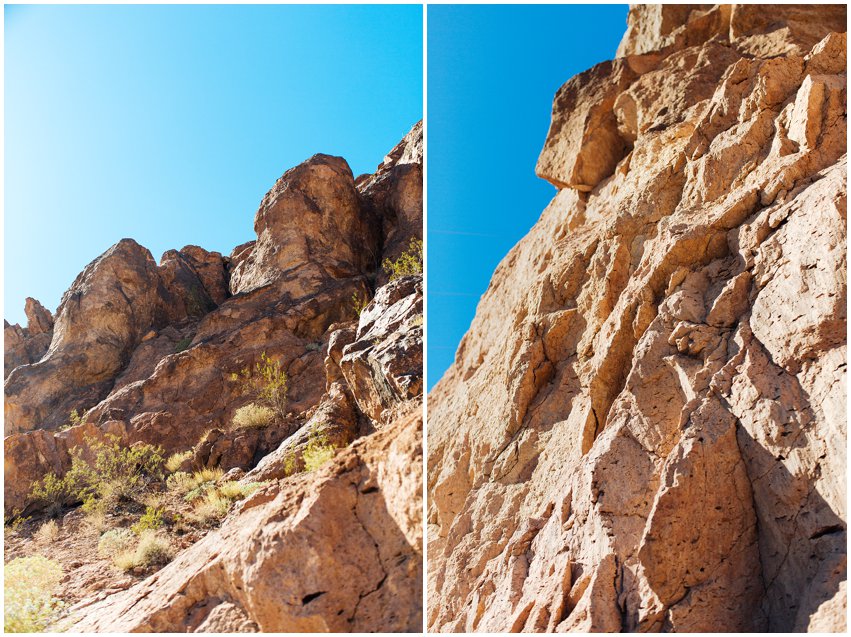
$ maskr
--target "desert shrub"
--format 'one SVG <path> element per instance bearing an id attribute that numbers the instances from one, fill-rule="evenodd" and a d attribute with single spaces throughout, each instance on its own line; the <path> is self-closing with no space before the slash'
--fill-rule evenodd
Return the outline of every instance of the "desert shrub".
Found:
<path id="1" fill-rule="evenodd" d="M 369 303 L 370 301 L 369 297 L 365 294 L 362 296 L 356 292 L 351 297 L 352 301 L 352 305 L 353 309 L 357 316 L 360 316 L 362 312 Z"/>
<path id="2" fill-rule="evenodd" d="M 297 472 L 298 466 L 298 460 L 296 455 L 294 451 L 290 451 L 285 455 L 284 462 L 284 471 L 286 476 L 290 476 Z"/>
<path id="3" fill-rule="evenodd" d="M 185 461 L 192 456 L 193 452 L 191 449 L 183 452 L 173 454 L 165 461 L 164 468 L 170 474 L 175 473 Z"/>
<path id="4" fill-rule="evenodd" d="M 170 541 L 164 536 L 151 531 L 146 531 L 141 536 L 136 551 L 137 560 L 144 566 L 159 565 L 168 563 L 171 559 L 173 555 L 173 550 Z"/>
<path id="5" fill-rule="evenodd" d="M 180 339 L 175 345 L 174 349 L 174 353 L 179 353 L 184 351 L 188 349 L 193 339 L 190 337 L 185 337 L 187 338 Z"/>
<path id="6" fill-rule="evenodd" d="M 409 244 L 409 248 L 404 252 L 394 261 L 388 258 L 384 259 L 381 266 L 391 281 L 405 276 L 422 274 L 423 270 L 423 241 L 412 237 Z"/>
<path id="7" fill-rule="evenodd" d="M 217 486 L 218 492 L 224 497 L 232 501 L 243 499 L 249 495 L 265 483 L 260 482 L 246 483 L 242 483 L 235 481 L 227 481 Z"/>
<path id="8" fill-rule="evenodd" d="M 61 608 L 62 602 L 53 595 L 63 576 L 63 571 L 59 564 L 42 556 L 36 556 L 17 558 L 4 565 L 4 632 L 40 632 L 45 630 Z"/>
<path id="9" fill-rule="evenodd" d="M 15 509 L 10 516 L 7 516 L 4 521 L 4 537 L 18 534 L 21 530 L 24 524 L 30 520 L 31 516 L 22 517 L 20 509 Z"/>
<path id="10" fill-rule="evenodd" d="M 286 417 L 288 382 L 288 378 L 279 361 L 274 361 L 263 352 L 259 359 L 252 368 L 244 368 L 239 372 L 231 375 L 232 380 L 239 383 L 243 394 L 250 396 L 254 402 L 271 409 L 274 414 L 279 420 Z"/>
<path id="11" fill-rule="evenodd" d="M 36 541 L 43 544 L 51 544 L 57 540 L 59 536 L 59 528 L 57 522 L 51 519 L 43 524 L 36 532 L 34 535 Z"/>
<path id="12" fill-rule="evenodd" d="M 208 489 L 201 498 L 196 500 L 193 506 L 192 517 L 198 522 L 205 524 L 216 523 L 225 517 L 233 503 L 246 497 L 265 483 L 260 482 L 250 483 L 240 483 L 236 481 L 227 481 Z"/>
<path id="13" fill-rule="evenodd" d="M 83 459 L 81 450 L 77 449 L 73 452 L 72 470 L 65 476 L 76 488 L 78 497 L 84 502 L 84 510 L 92 511 L 108 509 L 122 500 L 128 500 L 140 497 L 152 482 L 162 479 L 164 461 L 161 448 L 146 444 L 141 444 L 130 447 L 123 446 L 117 436 L 107 435 L 105 441 L 90 442 L 89 447 L 96 458 L 91 465 Z"/>
<path id="14" fill-rule="evenodd" d="M 306 345 L 306 350 L 309 351 L 320 351 L 322 348 L 322 343 L 320 342 L 311 342 Z"/>
<path id="15" fill-rule="evenodd" d="M 72 467 L 61 479 L 52 472 L 33 484 L 30 491 L 30 498 L 42 504 L 50 515 L 57 516 L 64 504 L 71 501 L 82 501 L 86 512 L 92 514 L 104 511 L 124 499 L 131 499 L 140 495 L 152 481 L 162 479 L 163 460 L 161 448 L 146 444 L 124 447 L 117 436 L 107 435 L 105 441 L 87 440 L 87 445 L 95 459 L 93 463 L 86 461 L 80 448 L 71 449 Z"/>
<path id="16" fill-rule="evenodd" d="M 264 428 L 273 422 L 275 414 L 271 409 L 265 406 L 250 403 L 237 409 L 232 420 L 232 425 L 234 429 Z"/>
<path id="17" fill-rule="evenodd" d="M 211 489 L 195 502 L 192 514 L 196 521 L 206 524 L 217 522 L 225 517 L 231 505 L 232 501 L 224 496 L 216 489 Z"/>
<path id="18" fill-rule="evenodd" d="M 40 480 L 35 482 L 31 485 L 30 492 L 28 497 L 42 506 L 47 514 L 52 517 L 58 516 L 61 512 L 64 505 L 68 500 L 72 499 L 76 491 L 75 486 L 68 480 L 61 478 L 51 471 Z"/>
<path id="19" fill-rule="evenodd" d="M 206 468 L 191 474 L 184 472 L 178 472 L 169 476 L 166 482 L 169 491 L 182 495 L 188 502 L 201 496 L 205 491 L 214 486 L 224 473 L 222 469 L 217 467 L 210 469 Z"/>
<path id="20" fill-rule="evenodd" d="M 164 525 L 164 509 L 156 507 L 147 506 L 145 512 L 136 523 L 131 526 L 132 531 L 141 536 L 145 532 L 151 530 L 156 530 L 160 528 Z"/>
<path id="21" fill-rule="evenodd" d="M 416 327 L 422 326 L 424 322 L 424 318 L 422 314 L 417 314 L 411 321 L 411 326 Z"/>
<path id="22" fill-rule="evenodd" d="M 302 455 L 304 463 L 304 467 L 306 471 L 312 471 L 319 468 L 335 455 L 336 447 L 328 441 L 327 434 L 318 432 L 318 428 L 314 428 L 309 435 L 308 443 L 304 450 Z"/>
<path id="23" fill-rule="evenodd" d="M 128 571 L 138 567 L 147 567 L 167 564 L 172 558 L 174 553 L 169 538 L 148 529 L 141 535 L 135 548 L 123 551 L 113 556 L 113 564 L 121 570 Z"/>
<path id="24" fill-rule="evenodd" d="M 98 544 L 98 555 L 104 558 L 111 558 L 115 556 L 132 550 L 138 537 L 129 529 L 123 528 L 115 528 L 107 531 L 101 535 Z"/>

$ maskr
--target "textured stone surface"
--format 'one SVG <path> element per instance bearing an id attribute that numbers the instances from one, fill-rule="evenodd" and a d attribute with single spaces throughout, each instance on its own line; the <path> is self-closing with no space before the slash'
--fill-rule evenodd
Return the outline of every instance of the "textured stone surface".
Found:
<path id="1" fill-rule="evenodd" d="M 763 7 L 670 5 L 633 7 L 617 60 L 597 66 L 566 83 L 555 97 L 553 119 L 537 170 L 560 189 L 531 231 L 500 263 L 452 366 L 429 397 L 428 627 L 437 631 L 844 631 L 846 598 L 846 61 L 843 6 L 773 7 L 768 21 Z"/>
<path id="2" fill-rule="evenodd" d="M 421 630 L 422 564 L 422 456 L 421 415 L 416 413 L 358 441 L 322 469 L 270 485 L 243 502 L 218 531 L 213 532 L 141 584 L 102 600 L 86 600 L 73 610 L 73 631 L 120 632 L 341 632 L 412 632 Z"/>
<path id="3" fill-rule="evenodd" d="M 422 626 L 422 276 L 388 283 L 379 269 L 382 259 L 394 258 L 411 237 L 421 237 L 422 201 L 422 127 L 419 123 L 382 162 L 378 174 L 355 181 L 344 159 L 318 154 L 285 174 L 263 200 L 255 218 L 258 240 L 236 247 L 229 257 L 194 246 L 166 252 L 157 266 L 147 249 L 124 239 L 87 267 L 64 297 L 51 332 L 51 315 L 35 302 L 27 302 L 28 328 L 6 324 L 6 364 L 14 367 L 5 384 L 7 436 L 4 441 L 4 502 L 6 514 L 40 514 L 28 495 L 32 483 L 50 472 L 62 475 L 71 465 L 71 451 L 111 433 L 128 445 L 143 441 L 161 446 L 166 454 L 191 450 L 180 469 L 222 468 L 228 480 L 265 481 L 262 489 L 232 511 L 223 527 L 188 548 L 159 573 L 131 587 L 135 578 L 104 581 L 77 538 L 63 537 L 57 555 L 70 556 L 68 581 L 79 605 L 62 618 L 79 630 L 201 632 L 300 631 L 412 631 Z M 231 375 L 255 364 L 264 354 L 277 361 L 288 376 L 288 412 L 264 428 L 234 429 L 230 423 L 237 409 L 252 400 Z M 315 441 L 342 449 L 328 465 L 306 473 L 303 452 Z M 84 413 L 84 423 L 64 429 L 72 408 Z M 191 545 L 207 528 L 180 535 L 180 546 Z M 14 551 L 31 551 L 32 539 L 18 538 Z M 353 299 L 373 299 L 358 317 Z"/>

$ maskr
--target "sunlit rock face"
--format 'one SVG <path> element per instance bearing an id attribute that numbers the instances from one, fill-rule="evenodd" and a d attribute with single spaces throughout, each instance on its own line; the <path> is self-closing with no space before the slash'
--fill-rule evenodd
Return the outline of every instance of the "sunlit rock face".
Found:
<path id="1" fill-rule="evenodd" d="M 845 6 L 743 6 L 634 6 L 617 57 L 570 79 L 558 92 L 537 172 L 559 190 L 533 229 L 500 263 L 450 370 L 429 395 L 428 627 L 437 631 L 845 631 L 846 535 L 846 47 Z"/>
<path id="2" fill-rule="evenodd" d="M 317 154 L 284 174 L 263 199 L 255 217 L 256 240 L 235 248 L 229 257 L 194 246 L 166 252 L 158 264 L 147 249 L 125 238 L 87 266 L 64 296 L 55 318 L 36 301 L 27 300 L 28 327 L 5 324 L 5 382 L 4 501 L 7 515 L 40 513 L 29 492 L 33 482 L 52 472 L 62 476 L 71 466 L 72 451 L 110 434 L 127 446 L 142 442 L 161 446 L 164 455 L 190 450 L 182 469 L 222 468 L 230 478 L 264 486 L 229 513 L 221 528 L 211 532 L 154 575 L 122 590 L 100 588 L 71 564 L 68 581 L 89 591 L 61 620 L 74 630 L 197 632 L 420 631 L 422 626 L 422 411 L 423 277 L 419 274 L 390 281 L 380 264 L 398 258 L 422 233 L 422 123 L 418 123 L 371 174 L 355 179 L 344 158 Z M 265 356 L 287 374 L 287 412 L 262 430 L 230 427 L 235 411 L 252 400 L 233 377 Z M 341 450 L 323 467 L 305 472 L 304 453 L 315 436 Z M 70 423 L 72 410 L 85 415 L 81 424 Z"/>

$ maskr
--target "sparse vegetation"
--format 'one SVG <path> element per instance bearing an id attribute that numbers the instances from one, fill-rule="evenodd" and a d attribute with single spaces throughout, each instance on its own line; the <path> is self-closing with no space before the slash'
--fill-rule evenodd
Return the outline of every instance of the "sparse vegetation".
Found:
<path id="1" fill-rule="evenodd" d="M 4 565 L 4 632 L 41 632 L 45 630 L 62 607 L 62 603 L 54 594 L 63 576 L 63 570 L 59 564 L 40 555 L 15 559 Z"/>
<path id="2" fill-rule="evenodd" d="M 297 472 L 298 460 L 295 452 L 291 450 L 285 455 L 284 462 L 284 471 L 287 476 L 292 475 Z"/>
<path id="3" fill-rule="evenodd" d="M 117 436 L 107 435 L 105 441 L 85 440 L 95 462 L 91 463 L 84 459 L 82 448 L 72 449 L 72 468 L 61 478 L 51 473 L 32 485 L 30 497 L 44 505 L 49 515 L 56 517 L 65 503 L 82 501 L 86 512 L 104 511 L 116 505 L 119 501 L 139 497 L 152 481 L 162 479 L 163 461 L 161 448 L 141 443 L 130 447 L 124 447 Z"/>
<path id="4" fill-rule="evenodd" d="M 19 533 L 24 524 L 31 519 L 31 516 L 22 517 L 20 509 L 15 509 L 10 516 L 5 519 L 4 528 L 4 536 L 13 535 Z"/>
<path id="5" fill-rule="evenodd" d="M 324 432 L 320 433 L 318 427 L 314 427 L 309 436 L 308 443 L 302 455 L 306 471 L 312 471 L 319 468 L 334 456 L 336 449 L 334 445 L 329 442 L 327 436 Z"/>
<path id="6" fill-rule="evenodd" d="M 208 469 L 206 468 L 191 474 L 184 472 L 177 472 L 168 477 L 166 482 L 168 490 L 184 497 L 185 500 L 190 501 L 202 495 L 209 488 L 213 486 L 223 475 L 223 470 L 219 468 Z"/>
<path id="7" fill-rule="evenodd" d="M 113 560 L 114 565 L 121 570 L 128 571 L 140 567 L 144 568 L 166 564 L 172 559 L 174 553 L 170 540 L 164 535 L 148 529 L 142 533 L 135 548 L 123 551 L 114 555 Z"/>
<path id="8" fill-rule="evenodd" d="M 268 407 L 254 403 L 250 403 L 237 409 L 232 419 L 232 429 L 264 428 L 271 424 L 275 418 L 275 413 Z"/>
<path id="9" fill-rule="evenodd" d="M 395 261 L 387 258 L 382 262 L 382 267 L 384 271 L 390 279 L 392 281 L 405 276 L 422 274 L 423 270 L 423 241 L 419 239 L 411 238 L 408 249 L 399 256 Z"/>
<path id="10" fill-rule="evenodd" d="M 164 524 L 164 509 L 147 505 L 145 513 L 141 517 L 138 522 L 131 526 L 133 532 L 140 536 L 147 531 L 160 529 Z"/>
<path id="11" fill-rule="evenodd" d="M 264 351 L 253 368 L 244 368 L 238 373 L 232 374 L 231 378 L 234 382 L 239 382 L 243 393 L 253 398 L 253 402 L 271 409 L 277 419 L 283 420 L 286 416 L 288 384 L 288 378 L 280 362 L 272 360 Z"/>
<path id="12" fill-rule="evenodd" d="M 38 529 L 34 535 L 35 540 L 40 544 L 52 544 L 59 538 L 59 528 L 57 522 L 52 519 L 46 522 Z"/>
<path id="13" fill-rule="evenodd" d="M 217 523 L 226 516 L 233 503 L 244 498 L 261 486 L 264 483 L 249 483 L 245 484 L 234 481 L 228 481 L 207 489 L 201 497 L 195 500 L 192 514 L 195 520 L 203 524 Z"/>
<path id="14" fill-rule="evenodd" d="M 107 531 L 101 535 L 98 544 L 98 556 L 105 558 L 112 558 L 118 555 L 132 550 L 137 540 L 137 536 L 129 529 L 123 528 L 115 528 Z"/>
<path id="15" fill-rule="evenodd" d="M 164 466 L 165 470 L 170 474 L 174 473 L 179 470 L 182 464 L 193 455 L 193 450 L 188 450 L 186 451 L 173 454 L 166 460 Z"/>
<path id="16" fill-rule="evenodd" d="M 55 473 L 50 472 L 42 479 L 32 484 L 29 497 L 43 506 L 48 516 L 53 517 L 58 516 L 66 502 L 72 498 L 75 488 L 71 481 L 65 478 L 59 478 Z"/>
<path id="17" fill-rule="evenodd" d="M 352 296 L 352 303 L 353 309 L 358 317 L 369 303 L 370 301 L 369 297 L 365 294 L 362 296 L 355 292 Z"/>
<path id="18" fill-rule="evenodd" d="M 191 337 L 187 337 L 181 339 L 175 344 L 174 353 L 179 353 L 188 349 L 193 339 Z"/>
<path id="19" fill-rule="evenodd" d="M 424 322 L 424 318 L 422 314 L 417 314 L 411 321 L 411 326 L 416 327 L 422 326 Z"/>

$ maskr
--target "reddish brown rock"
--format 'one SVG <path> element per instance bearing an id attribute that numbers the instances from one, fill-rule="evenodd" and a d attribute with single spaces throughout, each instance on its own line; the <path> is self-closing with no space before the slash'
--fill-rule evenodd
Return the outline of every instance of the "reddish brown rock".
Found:
<path id="1" fill-rule="evenodd" d="M 402 402 L 414 399 L 422 394 L 423 313 L 422 277 L 409 276 L 392 281 L 380 289 L 374 298 L 361 313 L 353 342 L 343 347 L 338 365 L 357 402 L 359 409 L 375 423 L 382 423 L 385 411 Z"/>
<path id="2" fill-rule="evenodd" d="M 500 263 L 452 366 L 429 397 L 429 628 L 436 631 L 845 631 L 846 557 L 846 62 L 844 27 L 845 6 L 779 8 L 766 19 L 765 7 L 634 6 L 618 60 L 583 73 L 560 89 L 538 171 L 561 188 L 530 232 Z"/>
<path id="3" fill-rule="evenodd" d="M 395 260 L 410 249 L 411 239 L 423 239 L 423 199 L 422 186 L 423 164 L 423 131 L 422 122 L 418 122 L 391 152 L 384 159 L 373 175 L 361 175 L 355 182 L 365 204 L 381 222 L 384 239 L 381 258 Z M 379 271 L 376 285 L 381 286 L 388 282 L 387 272 Z"/>
<path id="4" fill-rule="evenodd" d="M 242 503 L 220 528 L 177 557 L 175 561 L 140 584 L 100 601 L 84 601 L 71 611 L 72 630 L 84 632 L 204 632 L 212 630 L 228 632 L 254 631 L 273 632 L 415 632 L 421 630 L 422 563 L 421 506 L 422 453 L 420 413 L 414 413 L 342 451 L 322 469 L 267 486 Z"/>
<path id="5" fill-rule="evenodd" d="M 52 332 L 54 321 L 52 314 L 42 306 L 40 302 L 28 296 L 25 301 L 25 311 L 28 321 L 27 329 L 31 336 Z"/>

